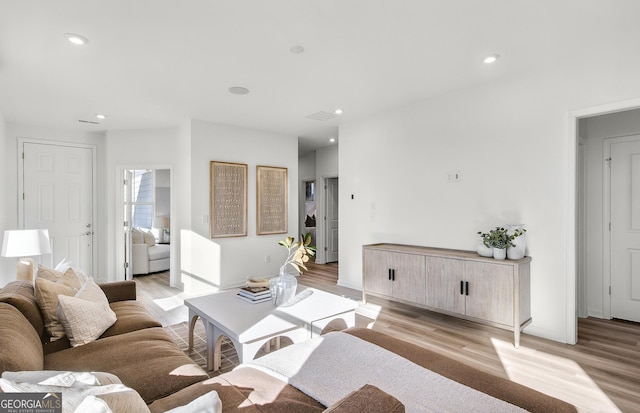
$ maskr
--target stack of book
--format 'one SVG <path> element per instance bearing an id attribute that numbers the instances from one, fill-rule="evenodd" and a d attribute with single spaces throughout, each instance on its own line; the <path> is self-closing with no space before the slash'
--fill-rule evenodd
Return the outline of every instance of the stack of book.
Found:
<path id="1" fill-rule="evenodd" d="M 237 295 L 239 298 L 244 300 L 253 304 L 259 303 L 271 300 L 271 295 L 270 291 L 268 287 L 241 287 L 238 292 Z"/>

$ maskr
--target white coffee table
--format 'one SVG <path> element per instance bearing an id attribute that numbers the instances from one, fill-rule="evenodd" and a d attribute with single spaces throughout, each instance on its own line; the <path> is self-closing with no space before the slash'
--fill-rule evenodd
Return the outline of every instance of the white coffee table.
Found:
<path id="1" fill-rule="evenodd" d="M 198 317 L 203 320 L 206 331 L 208 369 L 219 370 L 221 361 L 220 350 L 222 337 L 225 336 L 231 340 L 235 347 L 240 364 L 253 359 L 259 349 L 273 338 L 284 336 L 290 338 L 294 343 L 306 340 L 320 334 L 329 322 L 339 318 L 344 320 L 347 327 L 355 326 L 355 310 L 358 305 L 356 301 L 308 287 L 298 286 L 297 293 L 307 290 L 313 291 L 311 295 L 290 307 L 277 307 L 269 301 L 257 304 L 251 304 L 236 297 L 237 289 L 227 290 L 204 296 L 187 299 L 183 302 L 189 309 L 189 349 L 193 347 L 193 330 Z"/>

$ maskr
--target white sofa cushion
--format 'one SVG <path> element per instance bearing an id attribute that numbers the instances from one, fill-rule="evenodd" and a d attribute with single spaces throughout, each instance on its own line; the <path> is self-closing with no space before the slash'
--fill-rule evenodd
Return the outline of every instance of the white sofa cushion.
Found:
<path id="1" fill-rule="evenodd" d="M 170 257 L 170 245 L 164 244 L 157 244 L 148 248 L 148 252 L 149 260 L 152 261 L 168 258 Z"/>

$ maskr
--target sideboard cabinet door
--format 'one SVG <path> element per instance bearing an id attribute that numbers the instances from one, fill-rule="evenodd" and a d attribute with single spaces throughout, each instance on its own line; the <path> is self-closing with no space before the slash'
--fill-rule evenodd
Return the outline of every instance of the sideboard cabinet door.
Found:
<path id="1" fill-rule="evenodd" d="M 432 308 L 465 315 L 465 297 L 461 292 L 461 283 L 464 279 L 464 261 L 456 259 L 426 256 L 426 296 L 425 305 Z"/>
<path id="2" fill-rule="evenodd" d="M 421 255 L 398 253 L 392 254 L 390 267 L 393 272 L 393 298 L 418 304 L 424 305 L 425 301 L 425 257 Z"/>
<path id="3" fill-rule="evenodd" d="M 512 327 L 514 326 L 514 266 L 468 261 L 465 264 L 465 275 L 469 286 L 466 297 L 466 315 L 472 317 L 497 323 Z"/>
<path id="4" fill-rule="evenodd" d="M 363 252 L 363 273 L 367 274 L 364 280 L 366 291 L 390 297 L 392 296 L 393 286 L 389 276 L 391 253 L 386 251 L 365 249 Z"/>
<path id="5" fill-rule="evenodd" d="M 401 253 L 371 249 L 365 249 L 363 253 L 363 269 L 366 276 L 364 280 L 366 291 L 396 299 L 424 305 L 425 277 L 425 257 L 420 255 Z"/>

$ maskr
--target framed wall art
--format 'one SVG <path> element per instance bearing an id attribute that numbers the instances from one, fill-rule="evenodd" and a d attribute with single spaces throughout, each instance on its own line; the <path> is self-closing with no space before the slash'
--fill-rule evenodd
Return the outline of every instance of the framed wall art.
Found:
<path id="1" fill-rule="evenodd" d="M 211 161 L 210 166 L 210 238 L 247 236 L 247 164 Z"/>
<path id="2" fill-rule="evenodd" d="M 256 176 L 257 186 L 257 234 L 260 235 L 285 233 L 288 231 L 288 169 L 281 167 L 257 166 Z"/>

